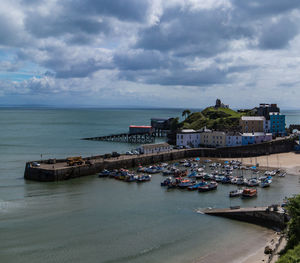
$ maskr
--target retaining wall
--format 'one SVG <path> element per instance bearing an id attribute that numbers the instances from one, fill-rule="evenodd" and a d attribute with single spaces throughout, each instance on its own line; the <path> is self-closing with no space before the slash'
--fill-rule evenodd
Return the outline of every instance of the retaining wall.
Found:
<path id="1" fill-rule="evenodd" d="M 25 179 L 40 181 L 51 181 L 64 180 L 83 176 L 96 174 L 104 169 L 132 168 L 141 165 L 147 165 L 186 158 L 201 157 L 230 158 L 236 158 L 256 156 L 276 153 L 289 152 L 293 150 L 294 146 L 294 140 L 279 140 L 266 143 L 251 145 L 234 147 L 214 148 L 197 148 L 174 151 L 162 153 L 136 156 L 127 156 L 123 159 L 121 158 L 105 159 L 98 161 L 104 157 L 102 155 L 84 158 L 84 160 L 99 160 L 91 164 L 86 164 L 77 166 L 65 167 L 54 169 L 45 169 L 38 167 L 32 167 L 31 162 L 26 163 L 24 175 Z M 57 159 L 55 163 L 62 163 L 67 162 L 67 159 Z M 48 161 L 46 160 L 39 163 L 48 163 Z"/>

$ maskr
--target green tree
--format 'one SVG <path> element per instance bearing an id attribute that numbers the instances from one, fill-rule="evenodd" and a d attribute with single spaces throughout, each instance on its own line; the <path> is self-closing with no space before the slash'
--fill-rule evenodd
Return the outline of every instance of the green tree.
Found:
<path id="1" fill-rule="evenodd" d="M 172 132 L 174 132 L 178 129 L 179 125 L 179 117 L 174 118 L 171 122 L 170 127 L 170 128 Z"/>
<path id="2" fill-rule="evenodd" d="M 182 113 L 182 117 L 185 117 L 185 120 L 191 113 L 192 112 L 188 109 L 184 110 Z"/>
<path id="3" fill-rule="evenodd" d="M 288 230 L 287 234 L 288 238 L 287 249 L 291 249 L 293 248 L 300 243 L 300 195 L 298 195 L 288 200 L 288 205 L 287 207 L 288 213 L 291 218 L 288 224 Z"/>

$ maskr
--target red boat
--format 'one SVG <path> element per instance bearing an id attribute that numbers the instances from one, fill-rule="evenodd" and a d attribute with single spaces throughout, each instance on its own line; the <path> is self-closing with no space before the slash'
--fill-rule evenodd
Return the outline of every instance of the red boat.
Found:
<path id="1" fill-rule="evenodd" d="M 249 198 L 256 197 L 257 195 L 257 191 L 258 190 L 254 189 L 247 188 L 243 190 L 242 197 L 245 198 Z"/>

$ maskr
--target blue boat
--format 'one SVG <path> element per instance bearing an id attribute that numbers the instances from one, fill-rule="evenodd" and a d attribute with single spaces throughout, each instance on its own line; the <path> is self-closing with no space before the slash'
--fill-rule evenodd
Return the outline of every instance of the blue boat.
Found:
<path id="1" fill-rule="evenodd" d="M 108 177 L 109 176 L 111 172 L 108 170 L 103 170 L 103 171 L 99 173 L 98 177 Z"/>
<path id="2" fill-rule="evenodd" d="M 195 183 L 189 180 L 184 180 L 178 184 L 178 187 L 182 189 L 187 188 L 190 186 L 194 185 Z"/>
<path id="3" fill-rule="evenodd" d="M 171 177 L 167 177 L 166 179 L 161 182 L 161 186 L 168 186 L 170 183 L 171 185 L 172 179 Z"/>
<path id="4" fill-rule="evenodd" d="M 208 184 L 207 182 L 203 181 L 201 182 L 188 187 L 189 192 L 190 191 L 197 190 L 198 188 Z"/>
<path id="5" fill-rule="evenodd" d="M 190 173 L 187 177 L 191 178 L 195 178 L 197 176 L 197 172 L 195 171 L 194 171 Z"/>

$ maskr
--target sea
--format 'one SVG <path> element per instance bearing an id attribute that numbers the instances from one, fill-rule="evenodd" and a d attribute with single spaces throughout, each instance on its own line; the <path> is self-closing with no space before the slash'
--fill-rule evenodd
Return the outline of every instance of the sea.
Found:
<path id="1" fill-rule="evenodd" d="M 117 151 L 123 153 L 139 146 L 125 143 L 91 141 L 81 140 L 81 138 L 127 132 L 129 125 L 150 125 L 150 118 L 181 117 L 182 109 L 86 109 L 24 108 L 0 108 L 0 259 L 2 263 L 75 262 L 97 263 L 144 262 L 188 263 L 195 262 L 241 262 L 246 254 L 250 254 L 264 244 L 271 230 L 254 225 L 223 218 L 207 216 L 201 213 L 201 209 L 209 207 L 250 206 L 269 205 L 280 202 L 285 198 L 300 192 L 299 176 L 288 175 L 284 178 L 275 177 L 270 189 L 258 189 L 258 197 L 250 200 L 232 199 L 228 197 L 229 191 L 236 188 L 231 185 L 219 185 L 218 190 L 213 192 L 201 193 L 174 189 L 168 190 L 160 186 L 163 175 L 153 175 L 151 182 L 141 184 L 118 181 L 108 178 L 98 178 L 97 174 L 67 181 L 44 183 L 23 180 L 25 161 L 74 156 L 89 156 Z M 287 123 L 300 123 L 300 111 L 285 111 Z"/>

